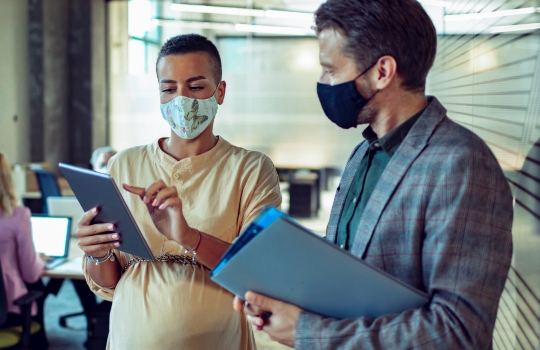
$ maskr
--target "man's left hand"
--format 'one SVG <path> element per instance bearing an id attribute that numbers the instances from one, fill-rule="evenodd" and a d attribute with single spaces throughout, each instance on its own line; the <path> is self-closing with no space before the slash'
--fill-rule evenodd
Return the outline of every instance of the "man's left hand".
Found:
<path id="1" fill-rule="evenodd" d="M 280 301 L 252 292 L 246 292 L 245 299 L 248 304 L 244 308 L 247 315 L 247 320 L 259 330 L 266 332 L 272 340 L 293 348 L 295 341 L 295 330 L 296 322 L 302 310 L 294 305 Z M 241 311 L 244 304 L 237 296 L 234 301 L 234 307 L 237 311 Z"/>

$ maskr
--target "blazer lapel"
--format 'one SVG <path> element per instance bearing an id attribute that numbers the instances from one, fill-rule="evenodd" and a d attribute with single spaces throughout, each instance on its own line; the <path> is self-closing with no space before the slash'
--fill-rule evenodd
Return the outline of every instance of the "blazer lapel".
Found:
<path id="1" fill-rule="evenodd" d="M 369 243 L 382 214 L 388 202 L 398 187 L 410 167 L 414 161 L 428 144 L 429 139 L 433 133 L 436 127 L 446 115 L 446 111 L 436 98 L 430 96 L 430 104 L 422 115 L 415 124 L 387 165 L 367 203 L 356 231 L 355 239 L 352 246 L 351 253 L 356 256 L 363 258 Z"/>
<path id="2" fill-rule="evenodd" d="M 368 148 L 368 142 L 364 141 L 358 145 L 353 152 L 345 168 L 337 191 L 334 200 L 326 233 L 326 239 L 331 242 L 334 242 L 337 232 L 337 228 L 346 198 L 349 190 L 358 168 Z"/>

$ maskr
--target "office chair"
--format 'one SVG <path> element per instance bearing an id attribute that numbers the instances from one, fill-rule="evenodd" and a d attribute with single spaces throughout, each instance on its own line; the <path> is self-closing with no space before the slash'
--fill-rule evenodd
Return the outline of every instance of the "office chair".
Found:
<path id="1" fill-rule="evenodd" d="M 14 301 L 14 304 L 21 308 L 21 315 L 23 319 L 23 324 L 20 326 L 16 326 L 3 328 L 7 318 L 8 310 L 6 291 L 3 276 L 2 268 L 0 263 L 0 349 L 17 349 L 26 350 L 29 348 L 30 340 L 30 336 L 40 331 L 42 325 L 32 321 L 31 316 L 32 303 L 38 299 L 44 294 L 40 291 L 31 291 Z"/>
<path id="2" fill-rule="evenodd" d="M 41 169 L 34 169 L 38 184 L 41 194 L 42 207 L 42 211 L 44 214 L 48 214 L 47 197 L 54 196 L 61 196 L 61 192 L 58 184 L 57 179 L 55 174 L 47 170 Z"/>

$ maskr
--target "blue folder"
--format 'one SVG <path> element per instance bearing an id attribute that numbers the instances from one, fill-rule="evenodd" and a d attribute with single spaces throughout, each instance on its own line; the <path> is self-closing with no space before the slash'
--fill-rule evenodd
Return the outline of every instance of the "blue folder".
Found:
<path id="1" fill-rule="evenodd" d="M 401 282 L 392 276 L 367 264 L 360 259 L 330 243 L 297 223 L 291 218 L 274 208 L 266 207 L 227 251 L 211 274 L 211 279 L 242 299 L 247 291 L 252 291 L 299 306 L 303 309 L 325 316 L 341 319 L 347 318 L 366 317 L 374 318 L 387 314 L 394 314 L 421 307 L 429 301 L 427 294 Z"/>

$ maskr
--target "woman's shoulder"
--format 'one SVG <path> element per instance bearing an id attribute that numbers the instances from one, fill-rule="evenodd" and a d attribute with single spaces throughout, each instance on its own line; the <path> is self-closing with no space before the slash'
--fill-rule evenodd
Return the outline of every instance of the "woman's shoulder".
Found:
<path id="1" fill-rule="evenodd" d="M 14 208 L 12 216 L 15 218 L 17 218 L 20 220 L 29 220 L 31 216 L 31 212 L 29 208 L 23 206 L 19 206 Z"/>
<path id="2" fill-rule="evenodd" d="M 30 210 L 28 208 L 21 206 L 14 208 L 12 214 L 9 216 L 6 215 L 6 213 L 0 213 L 0 220 L 6 225 L 15 227 L 19 227 L 21 222 L 28 221 L 30 220 L 31 214 Z"/>
<path id="3" fill-rule="evenodd" d="M 29 208 L 21 206 L 22 207 L 16 207 L 13 209 L 13 213 L 14 217 L 16 215 L 26 218 L 30 218 L 30 217 L 32 214 Z"/>

